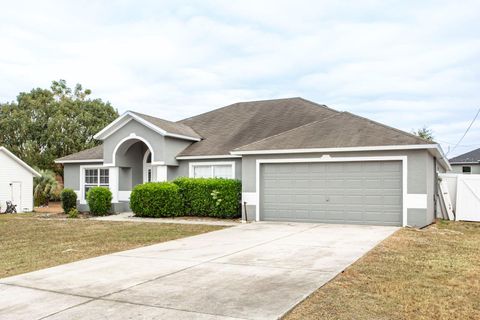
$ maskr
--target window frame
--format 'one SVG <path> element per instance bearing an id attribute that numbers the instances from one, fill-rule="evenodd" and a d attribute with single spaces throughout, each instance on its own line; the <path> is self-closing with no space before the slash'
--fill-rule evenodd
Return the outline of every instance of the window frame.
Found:
<path id="1" fill-rule="evenodd" d="M 471 174 L 472 172 L 472 167 L 470 166 L 462 166 L 462 173 L 465 174 Z M 468 169 L 468 171 L 465 171 L 465 169 Z"/>
<path id="2" fill-rule="evenodd" d="M 231 177 L 227 179 L 236 179 L 235 170 L 235 162 L 233 161 L 220 161 L 218 162 L 190 162 L 189 165 L 189 177 L 192 178 L 196 178 L 194 175 L 194 171 L 195 167 L 202 166 L 211 166 L 211 176 L 208 178 L 215 178 L 214 175 L 214 167 L 217 166 L 231 166 Z"/>
<path id="3" fill-rule="evenodd" d="M 80 166 L 80 192 L 81 194 L 80 203 L 85 204 L 87 195 L 86 187 L 105 187 L 110 188 L 110 169 L 99 165 L 94 165 L 90 166 Z M 86 182 L 87 174 L 87 170 L 91 170 L 96 171 L 96 182 Z M 107 180 L 109 182 L 102 182 L 102 178 Z"/>

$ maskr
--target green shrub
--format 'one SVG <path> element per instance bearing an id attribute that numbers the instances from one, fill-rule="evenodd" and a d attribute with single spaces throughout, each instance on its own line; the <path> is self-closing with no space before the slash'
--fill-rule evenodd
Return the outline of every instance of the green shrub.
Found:
<path id="1" fill-rule="evenodd" d="M 46 205 L 47 201 L 46 196 L 43 194 L 34 194 L 34 205 L 35 207 L 39 207 L 45 205 Z"/>
<path id="2" fill-rule="evenodd" d="M 112 197 L 112 193 L 108 188 L 104 187 L 92 187 L 87 193 L 87 202 L 90 209 L 90 214 L 97 216 L 102 216 L 106 215 L 110 213 Z"/>
<path id="3" fill-rule="evenodd" d="M 178 178 L 172 182 L 179 186 L 184 206 L 184 212 L 186 215 L 199 216 L 206 216 L 220 218 L 235 218 L 240 216 L 241 183 L 239 180 L 215 178 Z"/>
<path id="4" fill-rule="evenodd" d="M 76 208 L 77 200 L 77 196 L 74 190 L 66 188 L 61 193 L 61 195 L 62 207 L 65 213 L 69 213 L 71 209 Z"/>
<path id="5" fill-rule="evenodd" d="M 34 177 L 34 205 L 37 206 L 48 205 L 50 200 L 58 200 L 61 193 L 62 186 L 57 182 L 56 177 L 54 172 L 50 170 L 38 170 L 41 176 L 39 177 Z"/>
<path id="6" fill-rule="evenodd" d="M 76 208 L 72 208 L 68 213 L 68 218 L 78 218 L 79 212 Z"/>
<path id="7" fill-rule="evenodd" d="M 182 200 L 180 196 L 178 186 L 169 182 L 152 182 L 138 185 L 133 189 L 130 198 L 130 207 L 136 216 L 149 217 L 169 217 L 181 215 L 183 212 L 183 207 Z"/>

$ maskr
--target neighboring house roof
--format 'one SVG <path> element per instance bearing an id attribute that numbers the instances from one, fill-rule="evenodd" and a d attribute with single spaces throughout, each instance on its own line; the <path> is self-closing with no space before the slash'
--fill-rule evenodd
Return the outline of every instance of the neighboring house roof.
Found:
<path id="1" fill-rule="evenodd" d="M 3 146 L 0 146 L 0 152 L 4 152 L 4 153 L 22 166 L 35 176 L 40 177 L 41 175 L 35 170 L 19 158 Z"/>
<path id="2" fill-rule="evenodd" d="M 244 151 L 269 150 L 296 149 L 327 148 L 338 148 L 380 146 L 420 145 L 429 144 L 435 144 L 411 134 L 399 130 L 347 112 L 342 112 L 327 118 L 310 123 L 293 129 L 235 149 L 233 153 Z"/>
<path id="3" fill-rule="evenodd" d="M 460 164 L 467 163 L 479 163 L 480 161 L 480 148 L 479 148 L 463 154 L 455 157 L 449 160 L 451 164 L 456 164 L 456 163 Z"/>
<path id="4" fill-rule="evenodd" d="M 322 105 L 300 98 L 280 99 L 237 103 L 180 121 L 192 128 L 203 137 L 202 141 L 194 143 L 181 152 L 178 156 L 229 155 L 232 150 L 242 146 L 312 122 L 326 118 L 339 113 L 339 112 Z"/>
<path id="5" fill-rule="evenodd" d="M 95 147 L 81 151 L 77 153 L 71 154 L 67 156 L 55 160 L 56 163 L 61 163 L 78 162 L 82 161 L 95 162 L 103 162 L 103 147 L 104 146 L 100 145 Z"/>
<path id="6" fill-rule="evenodd" d="M 114 121 L 107 126 L 94 136 L 95 139 L 102 140 L 109 136 L 131 120 L 133 119 L 141 123 L 156 132 L 164 136 L 169 136 L 192 141 L 200 141 L 202 137 L 191 128 L 186 125 L 162 119 L 132 111 L 127 111 Z"/>

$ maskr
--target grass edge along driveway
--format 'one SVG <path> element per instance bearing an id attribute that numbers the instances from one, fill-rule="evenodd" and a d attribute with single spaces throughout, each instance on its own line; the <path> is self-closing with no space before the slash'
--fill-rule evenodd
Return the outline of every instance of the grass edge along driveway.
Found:
<path id="1" fill-rule="evenodd" d="M 97 221 L 80 219 L 67 220 L 38 218 L 35 214 L 18 214 L 14 215 L 0 215 L 0 278 L 6 277 L 72 262 L 84 259 L 158 243 L 191 236 L 224 228 L 219 226 L 179 224 Z"/>
<path id="2" fill-rule="evenodd" d="M 444 221 L 438 223 L 422 230 L 405 228 L 398 231 L 324 286 L 316 291 L 286 315 L 283 320 L 307 319 L 480 319 L 480 223 Z"/>

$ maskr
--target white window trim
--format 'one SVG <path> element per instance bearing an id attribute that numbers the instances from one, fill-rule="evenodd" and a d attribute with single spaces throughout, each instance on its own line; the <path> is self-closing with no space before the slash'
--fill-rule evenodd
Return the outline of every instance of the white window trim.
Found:
<path id="1" fill-rule="evenodd" d="M 407 200 L 408 196 L 407 194 L 408 164 L 408 156 L 396 156 L 362 157 L 331 157 L 326 155 L 320 158 L 303 158 L 281 159 L 257 159 L 256 162 L 256 221 L 260 221 L 260 170 L 262 164 L 275 163 L 298 163 L 321 162 L 352 162 L 375 161 L 402 161 L 402 226 L 407 226 L 408 220 L 407 214 L 408 214 Z"/>
<path id="2" fill-rule="evenodd" d="M 150 183 L 154 181 L 153 176 L 153 168 L 152 164 L 153 159 L 153 155 L 149 148 L 148 148 L 143 157 L 143 163 L 142 161 L 143 167 L 143 183 L 149 182 L 148 180 L 148 173 L 150 169 L 151 175 L 151 179 Z M 147 159 L 149 155 L 152 155 L 151 159 L 152 161 L 149 163 L 147 163 Z"/>
<path id="3" fill-rule="evenodd" d="M 213 170 L 213 166 L 218 165 L 230 165 L 232 170 L 232 179 L 236 179 L 235 172 L 235 162 L 233 161 L 226 161 L 222 162 L 190 162 L 189 165 L 189 176 L 190 178 L 194 178 L 194 167 L 197 166 L 212 166 L 212 170 Z"/>
<path id="4" fill-rule="evenodd" d="M 110 169 L 106 168 L 101 165 L 81 165 L 80 168 L 80 204 L 86 204 L 85 185 L 85 169 L 109 170 L 109 187 L 110 189 L 111 179 L 111 174 Z M 100 182 L 100 172 L 98 178 L 98 182 L 98 186 Z"/>

